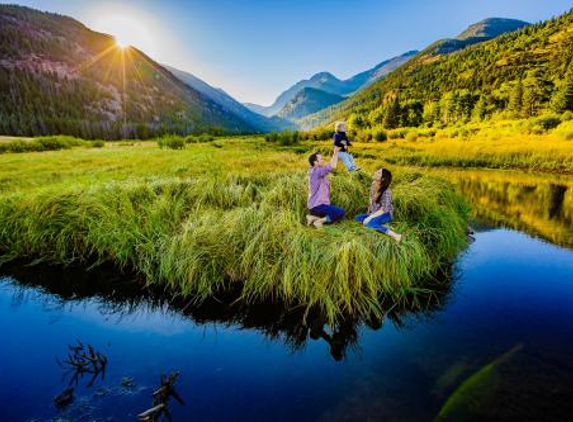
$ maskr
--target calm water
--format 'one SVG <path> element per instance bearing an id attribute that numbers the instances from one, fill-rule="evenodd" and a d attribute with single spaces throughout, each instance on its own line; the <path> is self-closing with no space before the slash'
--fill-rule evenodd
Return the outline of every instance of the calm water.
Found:
<path id="1" fill-rule="evenodd" d="M 333 331 L 317 325 L 311 333 L 301 325 L 298 314 L 269 308 L 231 310 L 223 306 L 186 310 L 151 294 L 141 294 L 135 284 L 104 271 L 87 273 L 81 269 L 65 270 L 16 266 L 0 268 L 0 336 L 4 340 L 0 352 L 0 421 L 60 420 L 87 421 L 130 421 L 152 405 L 152 391 L 158 387 L 161 372 L 181 371 L 176 386 L 186 405 L 171 401 L 169 407 L 174 421 L 295 420 L 433 420 L 441 411 L 446 420 L 573 420 L 573 249 L 573 189 L 571 180 L 495 172 L 463 172 L 450 174 L 473 203 L 481 222 L 475 240 L 456 262 L 447 290 L 432 300 L 428 312 L 416 313 L 394 308 L 384 321 L 349 322 Z M 108 357 L 106 372 L 89 386 L 90 376 L 80 377 L 72 404 L 58 411 L 52 400 L 68 386 L 70 378 L 55 359 L 65 360 L 69 347 L 77 338 Z"/>

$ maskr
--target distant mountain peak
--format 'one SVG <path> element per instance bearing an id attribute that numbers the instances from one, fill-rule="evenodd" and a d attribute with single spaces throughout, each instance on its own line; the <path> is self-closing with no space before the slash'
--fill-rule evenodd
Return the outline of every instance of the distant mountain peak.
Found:
<path id="1" fill-rule="evenodd" d="M 323 90 L 311 87 L 304 87 L 280 110 L 277 116 L 285 119 L 294 120 L 316 112 L 344 100 L 344 97 L 327 92 Z"/>
<path id="2" fill-rule="evenodd" d="M 487 18 L 471 25 L 467 28 L 455 38 L 448 38 L 437 41 L 425 49 L 423 53 L 430 56 L 442 55 L 452 53 L 463 49 L 471 45 L 490 40 L 506 33 L 515 31 L 530 24 L 520 20 L 504 18 Z"/>
<path id="3" fill-rule="evenodd" d="M 310 81 L 324 81 L 335 80 L 339 80 L 339 79 L 329 72 L 324 71 L 314 74 L 310 79 Z"/>
<path id="4" fill-rule="evenodd" d="M 455 38 L 462 41 L 472 38 L 494 38 L 507 32 L 511 32 L 519 29 L 525 26 L 529 25 L 529 23 L 521 20 L 505 18 L 491 17 L 480 21 L 471 25 Z"/>

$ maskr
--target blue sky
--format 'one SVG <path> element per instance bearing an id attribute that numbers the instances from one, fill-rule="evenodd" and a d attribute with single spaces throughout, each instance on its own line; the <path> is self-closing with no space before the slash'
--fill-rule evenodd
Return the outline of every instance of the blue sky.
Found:
<path id="1" fill-rule="evenodd" d="M 92 28 L 115 35 L 122 27 L 129 42 L 145 51 L 156 60 L 190 72 L 211 84 L 224 89 L 240 101 L 270 104 L 280 92 L 299 80 L 321 71 L 329 71 L 341 78 L 347 78 L 384 60 L 412 49 L 421 49 L 438 39 L 455 36 L 469 25 L 487 17 L 507 17 L 537 22 L 565 12 L 573 7 L 573 1 L 557 0 L 357 0 L 353 1 L 323 0 L 266 1 L 262 0 L 133 0 L 117 1 L 59 0 L 0 0 L 0 3 L 15 3 L 72 16 Z"/>

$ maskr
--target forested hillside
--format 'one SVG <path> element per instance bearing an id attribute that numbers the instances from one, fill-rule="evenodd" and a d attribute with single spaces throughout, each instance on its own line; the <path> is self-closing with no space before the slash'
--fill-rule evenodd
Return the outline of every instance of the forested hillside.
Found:
<path id="1" fill-rule="evenodd" d="M 435 46 L 431 46 L 387 77 L 344 102 L 307 118 L 314 126 L 349 117 L 356 128 L 379 126 L 394 128 L 403 126 L 438 125 L 447 125 L 455 122 L 487 119 L 494 115 L 503 113 L 512 118 L 525 118 L 551 111 L 558 113 L 573 109 L 573 12 L 540 24 L 527 26 L 518 30 L 450 54 L 435 54 Z"/>
<path id="2" fill-rule="evenodd" d="M 0 5 L 0 134 L 24 135 L 66 134 L 89 138 L 147 137 L 163 133 L 184 133 L 208 131 L 250 132 L 256 129 L 231 112 L 180 81 L 164 68 L 133 47 L 119 48 L 111 36 L 94 32 L 71 18 L 18 6 Z"/>

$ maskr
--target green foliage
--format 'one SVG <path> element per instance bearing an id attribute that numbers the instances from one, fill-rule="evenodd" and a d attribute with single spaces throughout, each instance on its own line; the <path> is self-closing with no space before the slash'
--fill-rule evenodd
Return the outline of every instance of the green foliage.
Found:
<path id="1" fill-rule="evenodd" d="M 382 129 L 376 129 L 373 134 L 373 139 L 377 142 L 383 142 L 387 140 L 388 138 L 388 134 L 386 130 Z"/>
<path id="2" fill-rule="evenodd" d="M 186 139 L 176 136 L 167 136 L 157 139 L 158 146 L 162 149 L 166 149 L 181 150 L 185 148 L 186 143 Z"/>
<path id="3" fill-rule="evenodd" d="M 407 128 L 398 128 L 400 129 L 396 129 L 388 131 L 388 138 L 391 139 L 404 139 L 410 130 Z"/>
<path id="4" fill-rule="evenodd" d="M 552 114 L 549 114 L 528 120 L 528 124 L 529 130 L 533 133 L 543 133 L 548 131 L 557 127 L 561 124 L 561 117 L 558 115 Z"/>
<path id="5" fill-rule="evenodd" d="M 384 126 L 389 129 L 394 129 L 400 126 L 401 120 L 401 108 L 399 96 L 395 94 L 389 105 L 384 120 Z"/>
<path id="6" fill-rule="evenodd" d="M 523 84 L 521 79 L 518 79 L 515 84 L 511 92 L 509 100 L 508 109 L 512 116 L 517 118 L 522 117 L 523 105 Z"/>
<path id="7" fill-rule="evenodd" d="M 0 154 L 5 153 L 14 153 L 35 152 L 54 151 L 68 149 L 79 146 L 88 147 L 94 146 L 94 144 L 90 142 L 75 138 L 66 136 L 51 136 L 47 137 L 40 137 L 29 140 L 17 140 L 0 142 Z"/>
<path id="8" fill-rule="evenodd" d="M 278 133 L 270 133 L 265 136 L 266 142 L 277 143 L 283 146 L 288 146 L 297 145 L 302 139 L 302 134 L 297 131 L 285 131 Z"/>
<path id="9" fill-rule="evenodd" d="M 569 111 L 566 111 L 562 114 L 561 119 L 564 122 L 573 120 L 573 112 L 568 110 Z"/>
<path id="10" fill-rule="evenodd" d="M 409 142 L 413 142 L 417 141 L 418 137 L 418 135 L 417 131 L 413 130 L 412 130 L 408 132 L 405 138 L 405 140 Z"/>
<path id="11" fill-rule="evenodd" d="M 572 139 L 573 141 L 573 120 L 569 120 L 562 123 L 556 128 L 554 132 L 563 139 L 571 141 Z"/>
<path id="12" fill-rule="evenodd" d="M 313 130 L 300 135 L 306 135 L 306 139 L 310 139 L 320 141 L 324 141 L 332 139 L 333 135 L 333 130 L 330 128 L 317 128 Z"/>
<path id="13" fill-rule="evenodd" d="M 573 111 L 573 59 L 569 65 L 567 72 L 563 81 L 559 87 L 555 92 L 555 94 L 552 100 L 552 109 L 558 113 L 561 113 L 567 111 Z"/>

